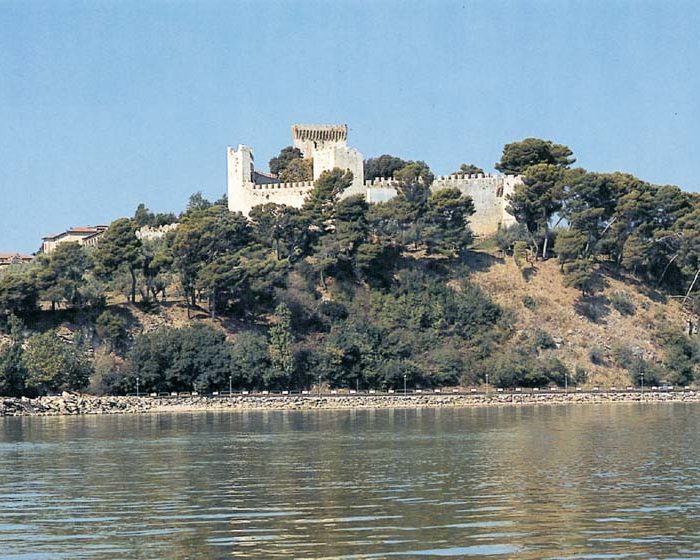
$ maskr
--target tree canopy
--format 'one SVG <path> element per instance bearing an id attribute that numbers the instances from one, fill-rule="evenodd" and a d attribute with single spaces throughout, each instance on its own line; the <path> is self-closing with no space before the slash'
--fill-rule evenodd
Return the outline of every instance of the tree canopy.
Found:
<path id="1" fill-rule="evenodd" d="M 284 171 L 288 169 L 291 164 L 303 158 L 303 153 L 297 148 L 292 146 L 288 146 L 283 148 L 278 155 L 270 159 L 269 164 L 270 172 L 278 176 L 280 176 Z"/>
<path id="2" fill-rule="evenodd" d="M 495 164 L 495 168 L 499 171 L 506 174 L 520 174 L 526 171 L 529 167 L 539 164 L 548 164 L 563 168 L 568 167 L 576 161 L 570 148 L 564 145 L 556 144 L 550 141 L 536 138 L 527 138 L 521 141 L 510 143 L 505 145 L 500 161 Z"/>

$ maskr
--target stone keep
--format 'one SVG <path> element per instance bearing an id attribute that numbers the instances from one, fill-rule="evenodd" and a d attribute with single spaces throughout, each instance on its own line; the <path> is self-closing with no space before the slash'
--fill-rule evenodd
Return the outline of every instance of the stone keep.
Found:
<path id="1" fill-rule="evenodd" d="M 353 184 L 341 194 L 342 198 L 359 194 L 363 195 L 369 203 L 385 202 L 397 195 L 395 180 L 379 178 L 371 181 L 364 181 L 363 157 L 360 152 L 347 146 L 347 125 L 292 125 L 293 144 L 302 152 L 304 158 L 313 158 L 313 179 L 318 179 L 323 172 L 338 168 L 351 171 L 353 175 Z M 254 206 L 271 202 L 300 208 L 305 198 L 313 188 L 313 181 L 282 183 L 274 175 L 256 170 L 253 151 L 249 146 L 239 145 L 237 150 L 231 147 L 227 148 L 228 177 L 228 203 L 230 211 L 237 211 L 247 215 Z M 515 219 L 507 211 L 507 197 L 522 180 L 519 176 L 481 175 L 465 175 L 437 176 L 430 190 L 454 187 L 473 199 L 476 212 L 470 219 L 472 231 L 477 235 L 491 235 L 499 229 L 515 223 Z"/>
<path id="2" fill-rule="evenodd" d="M 313 187 L 313 181 L 289 183 L 281 183 L 277 177 L 268 173 L 256 171 L 253 150 L 246 145 L 239 145 L 237 150 L 230 147 L 227 149 L 228 169 L 228 202 L 230 211 L 240 211 L 246 216 L 254 206 L 270 202 L 297 207 L 301 206 L 305 197 Z M 353 175 L 353 185 L 343 193 L 344 197 L 354 194 L 364 194 L 363 156 L 360 152 L 347 146 L 347 125 L 293 125 L 292 130 L 294 146 L 300 149 L 304 157 L 313 159 L 313 180 L 318 179 L 323 172 L 338 168 L 351 171 Z"/>

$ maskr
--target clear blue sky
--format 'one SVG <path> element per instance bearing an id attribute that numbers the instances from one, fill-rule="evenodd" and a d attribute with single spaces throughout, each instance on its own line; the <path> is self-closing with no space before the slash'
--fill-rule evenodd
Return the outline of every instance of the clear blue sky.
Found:
<path id="1" fill-rule="evenodd" d="M 212 200 L 225 192 L 225 147 L 243 142 L 254 147 L 259 166 L 291 142 L 291 123 L 348 123 L 351 143 L 367 157 L 387 153 L 428 162 L 437 174 L 449 173 L 466 161 L 492 169 L 505 143 L 534 135 L 570 145 L 584 168 L 602 171 L 625 170 L 650 181 L 676 184 L 687 190 L 697 190 L 697 140 L 700 135 L 700 1 L 449 1 L 411 2 L 369 1 L 267 2 L 0 1 L 0 251 L 35 251 L 42 236 L 75 225 L 103 223 L 131 214 L 140 201 L 155 211 L 181 211 L 191 193 L 200 190 Z"/>

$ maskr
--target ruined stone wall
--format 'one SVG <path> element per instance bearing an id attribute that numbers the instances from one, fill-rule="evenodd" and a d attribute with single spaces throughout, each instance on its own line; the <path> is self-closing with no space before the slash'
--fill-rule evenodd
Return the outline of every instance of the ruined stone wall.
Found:
<path id="1" fill-rule="evenodd" d="M 176 230 L 180 223 L 172 223 L 154 227 L 150 226 L 144 226 L 138 229 L 135 234 L 138 239 L 143 241 L 146 240 L 154 240 L 161 239 L 166 236 L 170 232 Z"/>

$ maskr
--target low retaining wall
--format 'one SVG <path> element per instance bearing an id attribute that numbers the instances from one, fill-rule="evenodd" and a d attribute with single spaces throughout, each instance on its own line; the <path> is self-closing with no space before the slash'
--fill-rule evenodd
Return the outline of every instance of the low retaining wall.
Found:
<path id="1" fill-rule="evenodd" d="M 243 410 L 305 410 L 328 409 L 397 408 L 435 407 L 472 407 L 518 405 L 584 404 L 598 404 L 618 402 L 700 402 L 700 391 L 684 391 L 680 392 L 630 392 L 534 394 L 498 393 L 467 395 L 384 395 L 324 396 L 300 395 L 282 396 L 184 397 L 159 397 L 111 396 L 101 397 L 70 395 L 34 398 L 0 398 L 0 416 L 108 414 L 166 412 L 212 410 L 238 411 Z"/>

